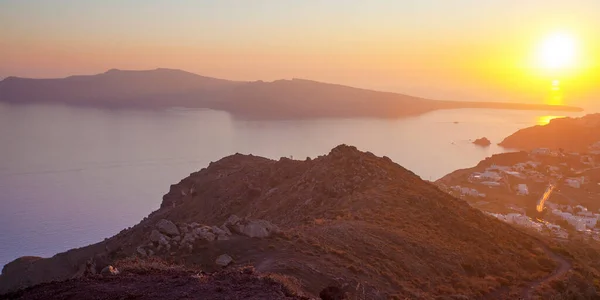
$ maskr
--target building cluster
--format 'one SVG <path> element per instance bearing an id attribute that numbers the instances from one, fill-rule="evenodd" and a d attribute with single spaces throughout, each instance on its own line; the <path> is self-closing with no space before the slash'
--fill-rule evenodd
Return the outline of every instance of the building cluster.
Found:
<path id="1" fill-rule="evenodd" d="M 551 203 L 547 203 L 548 208 L 552 209 L 551 212 L 556 216 L 566 221 L 578 231 L 582 231 L 591 230 L 595 229 L 597 224 L 600 219 L 600 214 L 591 212 L 587 208 L 580 205 L 573 207 L 569 205 L 558 205 Z"/>
<path id="2" fill-rule="evenodd" d="M 454 186 L 450 187 L 451 190 L 457 193 L 461 196 L 465 196 L 478 197 L 485 198 L 487 194 L 481 193 L 475 189 L 466 187 L 462 187 L 457 185 Z"/>
<path id="3" fill-rule="evenodd" d="M 493 165 L 487 168 L 482 172 L 474 172 L 467 178 L 470 183 L 477 184 L 489 187 L 506 187 L 517 195 L 524 196 L 530 193 L 529 188 L 525 182 L 545 183 L 552 182 L 561 182 L 570 187 L 579 189 L 587 182 L 585 176 L 569 177 L 564 174 L 565 169 L 572 172 L 575 170 L 565 162 L 555 165 L 543 165 L 540 161 L 529 160 L 529 161 L 517 163 L 511 166 Z M 546 148 L 541 148 L 530 151 L 531 155 L 565 155 L 558 151 L 552 151 Z M 593 164 L 593 158 L 588 155 L 581 155 L 577 153 L 571 153 L 567 155 L 580 156 L 579 160 L 584 164 Z M 513 186 L 509 186 L 509 178 L 511 182 L 518 181 L 523 182 Z M 600 154 L 600 142 L 595 144 Z"/>
<path id="4" fill-rule="evenodd" d="M 600 141 L 595 142 L 597 143 L 592 144 L 589 148 L 589 153 L 596 155 L 600 155 Z"/>
<path id="5" fill-rule="evenodd" d="M 529 217 L 523 214 L 517 213 L 500 214 L 492 213 L 487 213 L 493 216 L 502 221 L 507 223 L 535 230 L 542 233 L 548 232 L 555 236 L 559 238 L 568 238 L 568 233 L 565 229 L 561 228 L 561 226 L 547 222 L 541 222 L 535 221 Z M 545 228 L 549 231 L 544 231 Z"/>

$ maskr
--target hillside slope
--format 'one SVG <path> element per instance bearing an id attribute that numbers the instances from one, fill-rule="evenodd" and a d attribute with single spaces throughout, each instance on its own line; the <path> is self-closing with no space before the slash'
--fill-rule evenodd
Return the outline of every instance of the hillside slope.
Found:
<path id="1" fill-rule="evenodd" d="M 483 298 L 500 288 L 505 294 L 494 294 L 496 299 L 518 294 L 521 286 L 550 274 L 557 267 L 532 238 L 472 208 L 463 201 L 452 197 L 385 157 L 381 158 L 341 144 L 327 155 L 301 161 L 282 158 L 278 161 L 249 155 L 238 154 L 223 158 L 172 186 L 164 198 L 160 208 L 137 225 L 101 243 L 61 254 L 49 259 L 26 260 L 5 268 L 0 279 L 0 292 L 51 280 L 62 280 L 83 274 L 86 262 L 101 266 L 120 258 L 149 253 L 154 256 L 211 272 L 219 269 L 214 260 L 225 253 L 232 258 L 232 265 L 253 265 L 260 272 L 283 274 L 297 279 L 306 294 L 315 296 L 327 285 L 343 286 L 350 295 L 360 295 L 370 299 L 384 299 L 396 295 L 401 298 L 428 298 L 461 295 L 472 298 Z M 162 235 L 155 229 L 171 222 L 165 220 L 171 220 L 179 229 L 167 229 L 173 233 Z M 203 237 L 187 244 L 191 231 Z M 222 233 L 229 227 L 233 235 Z"/>
<path id="2" fill-rule="evenodd" d="M 258 274 L 251 268 L 230 269 L 210 274 L 205 274 L 200 270 L 193 270 L 167 264 L 158 260 L 143 261 L 131 260 L 117 262 L 118 275 L 92 275 L 60 282 L 54 282 L 42 284 L 10 294 L 4 295 L 2 299 L 39 300 L 58 299 L 86 299 L 90 300 L 135 299 L 176 300 L 183 299 L 214 300 L 247 299 L 257 300 L 270 299 L 309 300 L 297 294 L 293 283 L 284 277 L 273 276 L 268 274 Z"/>
<path id="3" fill-rule="evenodd" d="M 204 108 L 227 111 L 239 118 L 278 119 L 336 117 L 366 117 L 389 118 L 412 116 L 439 109 L 468 108 L 488 108 L 534 110 L 581 111 L 575 107 L 505 103 L 437 101 L 394 93 L 382 92 L 299 79 L 288 80 L 245 82 L 231 81 L 206 77 L 179 70 L 161 69 L 142 71 L 113 70 L 101 74 L 85 76 L 74 76 L 57 79 L 33 79 L 10 77 L 0 81 L 0 101 L 11 103 L 57 103 L 105 107 L 130 107 L 153 108 L 175 107 Z"/>
<path id="4" fill-rule="evenodd" d="M 530 127 L 522 129 L 507 137 L 499 144 L 504 147 L 525 150 L 531 150 L 537 148 L 564 149 L 565 151 L 586 152 L 590 146 L 596 142 L 600 141 L 600 114 L 590 114 L 580 118 L 561 118 L 551 120 L 549 124 Z"/>

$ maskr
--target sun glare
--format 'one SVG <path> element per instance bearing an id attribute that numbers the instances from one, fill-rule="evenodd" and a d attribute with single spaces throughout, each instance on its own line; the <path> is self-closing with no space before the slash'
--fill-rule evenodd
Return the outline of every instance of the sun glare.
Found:
<path id="1" fill-rule="evenodd" d="M 541 67 L 551 70 L 563 69 L 573 67 L 575 63 L 577 54 L 577 43 L 575 38 L 567 32 L 558 32 L 550 35 L 543 40 L 538 49 L 538 57 Z"/>
<path id="2" fill-rule="evenodd" d="M 566 116 L 545 115 L 547 116 L 539 116 L 537 122 L 538 125 L 544 125 L 549 124 L 551 120 L 559 118 L 562 118 Z"/>

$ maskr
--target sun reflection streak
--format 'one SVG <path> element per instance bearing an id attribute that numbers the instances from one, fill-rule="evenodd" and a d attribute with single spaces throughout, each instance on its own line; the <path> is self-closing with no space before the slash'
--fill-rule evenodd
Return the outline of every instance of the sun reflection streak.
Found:
<path id="1" fill-rule="evenodd" d="M 551 120 L 559 118 L 564 118 L 565 116 L 547 115 L 543 116 L 539 116 L 537 122 L 538 125 L 545 125 L 549 124 Z"/>

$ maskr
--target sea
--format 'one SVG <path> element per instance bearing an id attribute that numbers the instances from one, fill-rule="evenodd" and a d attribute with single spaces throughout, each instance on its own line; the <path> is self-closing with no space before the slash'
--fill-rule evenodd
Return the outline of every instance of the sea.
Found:
<path id="1" fill-rule="evenodd" d="M 513 151 L 496 145 L 505 137 L 522 128 L 546 123 L 552 118 L 564 116 L 579 116 L 584 113 L 474 109 L 441 110 L 414 117 L 398 119 L 357 118 L 353 119 L 269 120 L 248 120 L 236 119 L 226 112 L 177 108 L 158 110 L 106 109 L 52 105 L 13 105 L 0 103 L 0 266 L 24 255 L 48 257 L 60 252 L 98 242 L 136 224 L 151 212 L 159 208 L 163 194 L 168 192 L 170 186 L 192 173 L 225 156 L 237 153 L 251 154 L 276 159 L 283 157 L 303 160 L 325 154 L 339 144 L 353 145 L 361 150 L 388 157 L 426 180 L 435 180 L 454 170 L 471 167 L 492 154 Z M 485 148 L 473 145 L 472 140 L 486 136 L 494 144 Z"/>

